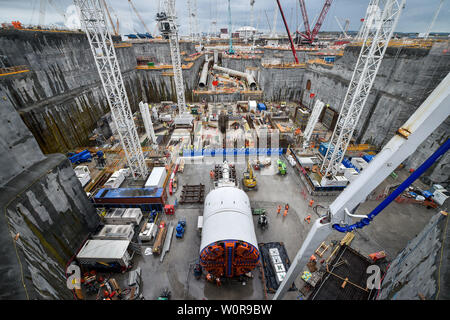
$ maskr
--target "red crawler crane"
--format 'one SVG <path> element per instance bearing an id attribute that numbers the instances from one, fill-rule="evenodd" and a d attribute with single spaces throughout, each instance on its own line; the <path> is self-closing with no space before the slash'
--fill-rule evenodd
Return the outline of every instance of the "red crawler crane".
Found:
<path id="1" fill-rule="evenodd" d="M 299 0 L 301 10 L 303 18 L 305 29 L 305 33 L 299 33 L 308 43 L 312 44 L 316 37 L 321 27 L 330 7 L 332 2 L 332 0 L 326 0 L 318 19 L 312 31 L 310 29 L 308 17 L 304 0 Z"/>
<path id="2" fill-rule="evenodd" d="M 286 29 L 287 34 L 289 39 L 295 62 L 297 64 L 299 63 L 293 41 L 290 33 L 289 28 L 287 23 L 279 0 L 277 0 L 277 3 Z"/>

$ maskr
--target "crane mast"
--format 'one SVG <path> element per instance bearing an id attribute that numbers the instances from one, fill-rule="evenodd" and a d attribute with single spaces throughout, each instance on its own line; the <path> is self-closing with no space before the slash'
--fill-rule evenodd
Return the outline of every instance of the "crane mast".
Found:
<path id="1" fill-rule="evenodd" d="M 349 28 L 349 26 L 350 20 L 348 19 L 345 20 L 344 29 L 344 31 L 346 34 Z"/>
<path id="2" fill-rule="evenodd" d="M 376 15 L 379 8 L 380 0 L 370 0 L 366 13 L 365 17 L 362 22 L 363 22 L 359 31 L 355 39 L 362 40 L 364 39 L 366 35 L 369 30 L 374 28 L 374 23 L 376 19 Z"/>
<path id="3" fill-rule="evenodd" d="M 175 0 L 161 0 L 160 7 L 161 12 L 157 13 L 156 18 L 161 33 L 164 37 L 169 39 L 170 50 L 173 69 L 174 74 L 174 78 L 179 114 L 174 120 L 175 124 L 185 124 L 189 125 L 192 124 L 193 116 L 186 112 L 186 107 L 184 87 L 183 77 L 178 35 L 178 28 L 176 24 L 175 5 Z"/>
<path id="4" fill-rule="evenodd" d="M 444 0 L 441 0 L 437 10 L 436 11 L 431 23 L 430 24 L 424 36 L 424 39 L 427 39 L 431 30 L 432 29 L 440 11 L 444 2 Z"/>
<path id="5" fill-rule="evenodd" d="M 336 21 L 343 34 L 345 38 L 348 38 L 348 36 L 345 29 L 346 29 L 348 25 L 347 21 L 348 23 L 348 20 L 346 20 L 346 26 L 344 29 L 339 21 L 339 19 L 335 16 Z"/>
<path id="6" fill-rule="evenodd" d="M 336 125 L 320 170 L 323 175 L 321 185 L 326 186 L 329 180 L 338 173 L 339 168 L 358 122 L 364 106 L 371 90 L 380 65 L 393 33 L 406 0 L 386 0 L 380 22 L 375 29 L 369 28 L 365 35 L 357 62 L 346 94 L 341 109 Z"/>
<path id="7" fill-rule="evenodd" d="M 229 26 L 228 30 L 229 34 L 229 46 L 228 53 L 230 54 L 234 54 L 235 52 L 233 48 L 232 39 L 232 26 L 231 11 L 230 0 L 228 0 L 228 14 L 229 18 L 228 20 Z"/>
<path id="8" fill-rule="evenodd" d="M 310 28 L 309 21 L 304 0 L 299 0 L 299 2 L 301 10 L 305 28 L 305 33 L 300 33 L 300 35 L 306 39 L 310 44 L 312 44 L 316 37 L 320 29 L 327 14 L 332 3 L 332 0 L 326 0 L 319 16 L 313 30 L 311 32 Z"/>
<path id="9" fill-rule="evenodd" d="M 277 20 L 277 16 L 278 16 L 276 8 L 275 8 L 274 12 L 273 23 L 272 29 L 270 37 L 273 38 L 277 37 L 276 36 L 276 30 Z"/>
<path id="10" fill-rule="evenodd" d="M 118 30 L 117 30 L 115 25 L 113 21 L 109 10 L 107 5 L 106 0 L 103 0 L 103 4 L 107 14 L 108 18 L 109 21 L 113 30 L 115 36 L 118 36 Z"/>
<path id="11" fill-rule="evenodd" d="M 286 30 L 290 43 L 292 52 L 294 57 L 295 63 L 297 64 L 299 63 L 296 52 L 295 48 L 290 32 L 287 22 L 285 18 L 284 13 L 282 9 L 281 4 L 279 0 L 277 0 L 277 3 L 283 20 Z"/>
<path id="12" fill-rule="evenodd" d="M 108 30 L 105 15 L 105 9 L 103 0 L 74 0 L 74 3 L 78 9 L 81 24 L 86 33 L 90 46 L 112 115 L 113 120 L 116 126 L 129 168 L 134 179 L 140 178 L 143 179 L 147 176 L 148 171 L 139 139 L 134 123 L 133 117 L 129 103 L 115 51 L 111 35 Z"/>
<path id="13" fill-rule="evenodd" d="M 136 15 L 144 27 L 147 33 L 150 34 L 151 34 L 149 29 L 142 18 L 138 11 L 135 7 L 132 1 L 130 0 L 128 0 Z"/>
<path id="14" fill-rule="evenodd" d="M 189 35 L 190 41 L 194 42 L 195 40 L 194 33 L 194 29 L 193 12 L 192 0 L 187 0 L 188 13 L 189 19 Z"/>
<path id="15" fill-rule="evenodd" d="M 316 23 L 314 28 L 311 33 L 311 43 L 315 39 L 319 31 L 328 12 L 332 2 L 332 0 L 326 0 L 318 19 Z"/>
<path id="16" fill-rule="evenodd" d="M 250 7 L 251 5 L 250 12 L 250 26 L 253 27 L 254 27 L 254 6 L 255 0 L 250 0 Z M 246 43 L 248 40 L 248 36 L 246 31 L 245 38 L 246 36 Z M 252 34 L 251 39 L 253 42 L 254 35 L 252 30 Z M 253 51 L 252 49 L 251 51 Z"/>
<path id="17" fill-rule="evenodd" d="M 38 22 L 41 27 L 44 25 L 45 21 L 46 5 L 46 1 L 48 0 L 40 0 L 39 17 L 39 22 Z"/>
<path id="18" fill-rule="evenodd" d="M 303 19 L 305 30 L 305 35 L 309 37 L 310 35 L 310 28 L 309 21 L 306 9 L 306 4 L 305 6 L 304 0 L 299 0 L 299 2 Z"/>

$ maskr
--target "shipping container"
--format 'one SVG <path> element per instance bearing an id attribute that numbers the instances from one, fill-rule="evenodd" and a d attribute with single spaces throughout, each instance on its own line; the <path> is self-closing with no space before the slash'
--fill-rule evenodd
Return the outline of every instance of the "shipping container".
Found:
<path id="1" fill-rule="evenodd" d="M 100 189 L 93 198 L 94 205 L 95 207 L 116 208 L 139 208 L 144 211 L 149 211 L 154 210 L 161 211 L 167 200 L 167 195 L 164 188 L 124 188 L 108 189 Z"/>
<path id="2" fill-rule="evenodd" d="M 114 172 L 104 185 L 103 187 L 106 188 L 119 188 L 122 184 L 125 179 L 124 172 L 119 170 Z"/>
<path id="3" fill-rule="evenodd" d="M 125 225 L 106 225 L 96 234 L 92 237 L 93 239 L 100 240 L 129 240 L 131 241 L 134 235 L 133 225 L 129 224 Z"/>
<path id="4" fill-rule="evenodd" d="M 167 173 L 165 167 L 154 167 L 150 175 L 145 184 L 145 188 L 162 188 L 167 175 Z"/>
<path id="5" fill-rule="evenodd" d="M 130 224 L 134 224 L 138 225 L 142 219 L 143 215 L 141 209 L 137 208 L 113 208 L 108 211 L 104 218 L 105 223 L 109 224 L 120 225 Z"/>
<path id="6" fill-rule="evenodd" d="M 76 257 L 77 261 L 84 267 L 96 269 L 110 269 L 116 271 L 120 271 L 129 267 L 131 258 L 127 250 L 130 243 L 130 240 L 97 240 L 87 240 L 79 252 Z"/>

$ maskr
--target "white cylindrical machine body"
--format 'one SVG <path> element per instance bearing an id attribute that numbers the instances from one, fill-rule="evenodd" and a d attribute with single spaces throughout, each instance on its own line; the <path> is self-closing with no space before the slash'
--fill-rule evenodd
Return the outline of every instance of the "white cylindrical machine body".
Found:
<path id="1" fill-rule="evenodd" d="M 202 236 L 200 250 L 200 260 L 203 266 L 210 272 L 216 274 L 216 276 L 235 276 L 249 271 L 255 267 L 259 259 L 259 252 L 250 203 L 248 196 L 243 190 L 235 187 L 229 186 L 217 188 L 211 191 L 205 198 L 203 219 Z M 217 261 L 221 260 L 219 268 Z"/>
<path id="2" fill-rule="evenodd" d="M 211 58 L 207 58 L 204 64 L 202 69 L 200 78 L 199 83 L 199 87 L 202 88 L 206 87 L 207 85 L 208 69 L 210 61 L 212 61 L 212 56 Z"/>
<path id="3" fill-rule="evenodd" d="M 249 198 L 244 191 L 235 187 L 222 187 L 211 191 L 204 200 L 204 205 L 202 237 L 200 251 L 209 244 L 219 241 L 228 240 L 237 240 L 244 241 L 258 248 Z"/>
<path id="4" fill-rule="evenodd" d="M 248 85 L 252 90 L 256 89 L 256 81 L 255 81 L 253 76 L 250 74 L 238 71 L 227 68 L 222 67 L 215 65 L 213 65 L 213 69 L 227 74 L 233 76 L 234 76 L 246 79 Z"/>

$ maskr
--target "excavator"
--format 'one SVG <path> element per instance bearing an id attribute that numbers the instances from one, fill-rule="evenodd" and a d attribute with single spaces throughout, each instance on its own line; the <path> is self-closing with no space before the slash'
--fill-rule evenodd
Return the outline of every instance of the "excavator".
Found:
<path id="1" fill-rule="evenodd" d="M 250 164 L 250 161 L 247 161 L 247 171 L 244 172 L 242 181 L 243 187 L 245 191 L 253 190 L 257 190 L 257 181 L 254 175 L 253 170 Z"/>

